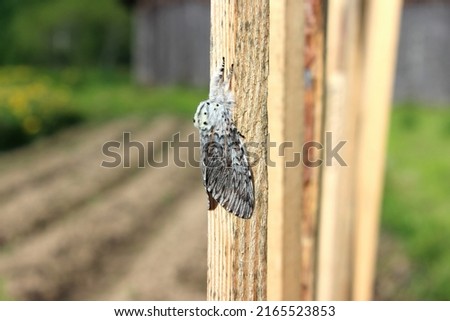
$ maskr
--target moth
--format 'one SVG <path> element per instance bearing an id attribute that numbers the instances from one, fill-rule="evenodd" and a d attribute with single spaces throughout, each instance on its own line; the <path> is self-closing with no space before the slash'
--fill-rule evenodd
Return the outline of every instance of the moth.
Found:
<path id="1" fill-rule="evenodd" d="M 244 144 L 244 137 L 237 129 L 232 118 L 232 112 L 235 105 L 235 101 L 232 89 L 233 65 L 229 68 L 227 76 L 225 78 L 225 57 L 221 65 L 211 79 L 210 84 L 209 98 L 199 104 L 193 119 L 194 125 L 199 131 L 201 151 L 201 169 L 203 181 L 209 200 L 209 210 L 213 210 L 218 203 L 228 211 L 241 218 L 247 219 L 252 216 L 255 201 L 254 196 L 254 185 L 246 148 Z"/>

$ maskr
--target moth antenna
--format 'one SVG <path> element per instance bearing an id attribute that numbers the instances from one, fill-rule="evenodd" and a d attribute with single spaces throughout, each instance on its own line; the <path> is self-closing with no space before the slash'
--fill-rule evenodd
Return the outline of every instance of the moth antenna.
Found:
<path id="1" fill-rule="evenodd" d="M 232 81 L 234 70 L 234 64 L 231 64 L 230 69 L 229 67 L 228 77 L 227 75 L 228 86 L 227 86 L 230 91 L 232 88 Z"/>

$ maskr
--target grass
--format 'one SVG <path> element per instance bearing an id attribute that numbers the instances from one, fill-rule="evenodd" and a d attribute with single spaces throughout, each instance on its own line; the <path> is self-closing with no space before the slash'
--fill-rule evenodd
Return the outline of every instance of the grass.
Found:
<path id="1" fill-rule="evenodd" d="M 423 108 L 419 106 L 409 105 L 403 105 L 394 109 L 392 115 L 387 164 L 386 181 L 382 214 L 382 228 L 393 234 L 404 245 L 413 264 L 412 280 L 406 290 L 411 298 L 426 300 L 450 300 L 450 250 L 448 238 L 450 231 L 450 108 Z"/>
<path id="2" fill-rule="evenodd" d="M 50 72 L 50 77 L 72 89 L 74 94 L 72 102 L 75 108 L 88 120 L 105 120 L 125 116 L 131 114 L 137 114 L 144 117 L 152 117 L 158 114 L 169 113 L 184 117 L 191 117 L 199 102 L 207 97 L 207 88 L 198 89 L 181 85 L 166 87 L 145 87 L 134 84 L 127 70 L 85 70 L 69 68 L 62 71 Z"/>
<path id="3" fill-rule="evenodd" d="M 191 117 L 199 101 L 207 97 L 207 89 L 196 89 L 183 86 L 165 87 L 143 87 L 132 83 L 128 70 L 109 70 L 68 68 L 55 70 L 42 69 L 25 66 L 7 66 L 0 69 L 0 150 L 6 150 L 26 144 L 43 135 L 48 135 L 60 129 L 81 121 L 103 121 L 114 118 L 125 117 L 131 114 L 149 118 L 159 114 L 168 113 L 183 117 Z"/>

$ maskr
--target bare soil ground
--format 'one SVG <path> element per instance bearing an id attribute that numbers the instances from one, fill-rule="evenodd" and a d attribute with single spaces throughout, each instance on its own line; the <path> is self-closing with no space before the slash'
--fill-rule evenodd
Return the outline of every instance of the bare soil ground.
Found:
<path id="1" fill-rule="evenodd" d="M 164 118 L 150 123 L 143 123 L 137 120 L 120 121 L 100 126 L 90 125 L 73 129 L 27 148 L 3 155 L 0 159 L 0 276 L 7 298 L 22 300 L 87 300 L 106 299 L 127 300 L 204 299 L 206 288 L 206 201 L 198 169 L 192 167 L 180 168 L 171 162 L 164 168 L 138 168 L 137 148 L 131 148 L 131 168 L 104 168 L 100 166 L 102 160 L 110 160 L 100 152 L 102 145 L 111 139 L 122 141 L 122 132 L 130 132 L 132 141 L 155 141 L 153 154 L 172 152 L 162 148 L 161 141 L 169 141 L 174 133 L 178 131 L 185 135 L 193 131 L 193 127 L 172 119 Z"/>
<path id="2" fill-rule="evenodd" d="M 201 182 L 199 169 L 191 167 L 180 168 L 173 163 L 172 149 L 163 148 L 159 142 L 171 140 L 173 134 L 180 131 L 183 137 L 193 132 L 192 125 L 169 118 L 161 118 L 149 123 L 134 119 L 123 120 L 101 125 L 90 124 L 71 129 L 22 149 L 0 155 L 0 287 L 1 299 L 28 300 L 204 300 L 206 291 L 206 248 L 207 234 L 206 199 Z M 398 285 L 409 283 L 410 264 L 392 238 L 384 235 L 380 246 L 375 299 L 408 299 L 407 296 L 398 296 Z M 137 147 L 130 150 L 131 168 L 105 168 L 100 166 L 102 160 L 111 160 L 102 154 L 102 145 L 109 140 L 122 141 L 123 132 L 130 132 L 132 141 L 154 141 L 153 150 L 145 150 L 159 156 L 168 152 L 169 165 L 162 168 L 147 167 L 138 169 Z M 185 149 L 180 156 L 187 160 Z M 123 156 L 125 150 L 119 149 Z"/>

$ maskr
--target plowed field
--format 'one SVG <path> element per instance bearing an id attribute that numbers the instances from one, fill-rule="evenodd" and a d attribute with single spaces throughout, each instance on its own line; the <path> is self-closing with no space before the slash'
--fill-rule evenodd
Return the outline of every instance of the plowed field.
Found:
<path id="1" fill-rule="evenodd" d="M 182 139 L 194 131 L 193 125 L 170 118 L 160 118 L 150 122 L 133 119 L 117 121 L 101 125 L 89 124 L 67 130 L 55 136 L 41 140 L 30 146 L 0 155 L 0 299 L 29 300 L 204 300 L 206 292 L 206 258 L 207 234 L 206 198 L 201 182 L 199 169 L 192 166 L 180 167 L 174 163 L 173 150 L 160 142 L 171 141 L 174 133 L 180 132 Z M 381 241 L 375 295 L 375 299 L 409 299 L 408 295 L 398 291 L 410 282 L 410 263 L 393 239 L 384 235 Z M 130 167 L 105 168 L 101 166 L 102 161 L 112 161 L 102 153 L 102 146 L 109 141 L 119 141 L 123 147 L 123 135 L 130 132 L 130 140 L 143 143 L 145 156 L 154 155 L 155 162 L 168 158 L 169 164 L 163 167 L 147 166 L 139 168 L 138 147 L 118 148 L 120 155 L 130 155 Z M 180 157 L 186 161 L 186 150 L 180 150 Z M 153 146 L 146 144 L 153 141 Z"/>
<path id="2" fill-rule="evenodd" d="M 191 167 L 180 168 L 171 161 L 171 149 L 164 148 L 160 141 L 169 141 L 174 133 L 180 131 L 183 136 L 193 131 L 192 126 L 173 119 L 161 118 L 149 123 L 136 120 L 118 121 L 104 125 L 88 125 L 67 130 L 63 133 L 25 148 L 0 156 L 0 282 L 7 299 L 26 300 L 129 300 L 204 299 L 206 291 L 206 201 L 198 169 Z M 152 153 L 156 160 L 162 159 L 162 153 L 168 153 L 169 165 L 158 169 L 150 166 L 138 169 L 138 148 L 130 148 L 131 167 L 105 168 L 101 166 L 103 160 L 112 161 L 102 153 L 102 144 L 111 140 L 122 142 L 124 132 L 130 132 L 131 140 L 141 142 L 146 146 L 148 141 L 154 141 Z"/>

